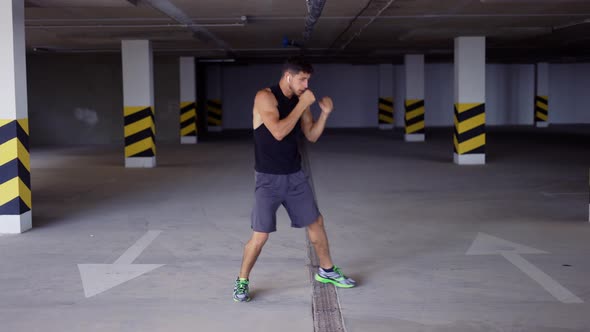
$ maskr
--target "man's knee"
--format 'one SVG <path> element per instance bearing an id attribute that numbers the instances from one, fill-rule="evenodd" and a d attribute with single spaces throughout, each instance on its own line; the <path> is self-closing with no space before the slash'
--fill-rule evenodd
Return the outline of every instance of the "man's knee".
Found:
<path id="1" fill-rule="evenodd" d="M 266 233 L 258 232 L 254 232 L 250 240 L 246 245 L 261 249 L 263 247 L 267 240 L 270 234 Z"/>
<path id="2" fill-rule="evenodd" d="M 317 219 L 311 224 L 307 227 L 312 230 L 323 227 L 324 225 L 323 215 L 319 215 Z"/>
<path id="3" fill-rule="evenodd" d="M 313 222 L 314 223 L 308 226 L 315 227 L 320 227 L 324 226 L 324 217 L 320 214 L 318 218 Z"/>

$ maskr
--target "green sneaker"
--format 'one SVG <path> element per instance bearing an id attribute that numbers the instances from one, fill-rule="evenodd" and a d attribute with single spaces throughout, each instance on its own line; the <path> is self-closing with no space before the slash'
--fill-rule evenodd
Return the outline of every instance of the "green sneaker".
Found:
<path id="1" fill-rule="evenodd" d="M 356 282 L 352 279 L 345 276 L 342 272 L 338 266 L 334 266 L 333 272 L 327 272 L 320 267 L 318 273 L 315 274 L 315 280 L 322 283 L 333 283 L 336 287 L 347 288 L 351 288 L 356 286 Z"/>
<path id="2" fill-rule="evenodd" d="M 235 282 L 233 294 L 233 297 L 234 301 L 239 302 L 246 302 L 250 301 L 249 292 L 249 280 L 245 278 L 240 278 L 238 277 Z"/>

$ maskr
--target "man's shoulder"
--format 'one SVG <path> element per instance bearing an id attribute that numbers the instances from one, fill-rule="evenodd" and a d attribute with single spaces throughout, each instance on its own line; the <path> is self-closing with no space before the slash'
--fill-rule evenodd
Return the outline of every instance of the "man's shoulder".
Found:
<path id="1" fill-rule="evenodd" d="M 257 93 L 257 95 L 267 95 L 274 96 L 274 94 L 272 92 L 271 88 L 267 87 L 266 88 L 260 89 Z"/>
<path id="2" fill-rule="evenodd" d="M 255 99 L 256 101 L 260 101 L 271 102 L 271 101 L 276 103 L 276 99 L 270 88 L 263 88 L 257 92 Z"/>

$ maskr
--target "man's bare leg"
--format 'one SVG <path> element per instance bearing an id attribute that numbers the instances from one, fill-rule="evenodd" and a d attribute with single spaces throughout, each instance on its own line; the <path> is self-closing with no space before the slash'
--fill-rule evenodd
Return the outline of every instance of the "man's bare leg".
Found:
<path id="1" fill-rule="evenodd" d="M 333 264 L 330 255 L 328 239 L 325 231 L 323 217 L 320 215 L 316 221 L 312 224 L 308 226 L 308 233 L 310 241 L 314 247 L 316 253 L 319 259 L 319 263 L 321 268 L 327 269 L 332 268 Z"/>
<path id="2" fill-rule="evenodd" d="M 331 283 L 338 287 L 348 288 L 355 287 L 356 283 L 354 280 L 342 274 L 341 270 L 334 265 L 330 256 L 329 245 L 324 226 L 323 217 L 320 215 L 314 223 L 308 226 L 308 233 L 310 241 L 314 247 L 314 248 L 319 259 L 320 268 L 314 279 L 323 283 Z"/>
<path id="3" fill-rule="evenodd" d="M 269 236 L 269 233 L 263 233 L 254 231 L 250 240 L 246 244 L 244 248 L 243 260 L 239 276 L 241 278 L 249 278 L 249 275 L 261 251 Z"/>

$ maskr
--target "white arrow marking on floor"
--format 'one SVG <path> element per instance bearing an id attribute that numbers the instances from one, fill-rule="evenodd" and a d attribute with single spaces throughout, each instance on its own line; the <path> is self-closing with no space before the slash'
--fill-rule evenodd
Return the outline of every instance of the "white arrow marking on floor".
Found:
<path id="1" fill-rule="evenodd" d="M 483 233 L 478 233 L 478 235 L 469 249 L 466 254 L 469 255 L 485 255 L 500 254 L 527 275 L 539 284 L 558 300 L 564 303 L 583 303 L 583 300 L 579 298 L 548 275 L 519 255 L 524 254 L 546 254 L 547 252 L 508 241 Z"/>
<path id="2" fill-rule="evenodd" d="M 162 231 L 156 230 L 148 231 L 148 232 L 133 245 L 128 249 L 112 264 L 78 264 L 79 269 L 86 298 L 91 297 L 142 275 L 164 265 L 165 264 L 131 264 L 150 244 Z"/>

